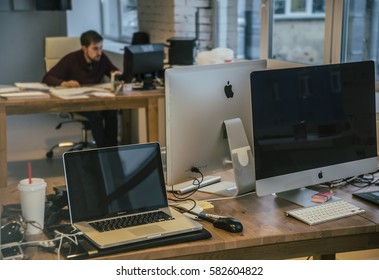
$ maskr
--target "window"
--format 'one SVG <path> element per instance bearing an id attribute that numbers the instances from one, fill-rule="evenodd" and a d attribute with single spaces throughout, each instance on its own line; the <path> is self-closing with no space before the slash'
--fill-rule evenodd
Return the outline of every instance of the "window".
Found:
<path id="1" fill-rule="evenodd" d="M 268 58 L 283 60 L 301 63 L 315 64 L 323 63 L 324 55 L 325 22 L 326 0 L 214 0 L 213 4 L 215 16 L 215 26 L 214 47 L 225 47 L 233 50 L 236 58 L 243 59 L 257 59 L 261 57 L 267 57 L 261 53 L 267 53 Z M 268 9 L 264 17 L 270 18 L 270 27 L 265 26 L 270 30 L 268 35 L 262 34 L 262 24 L 261 9 L 266 3 L 274 9 Z M 262 44 L 261 40 L 268 40 Z M 268 50 L 262 50 L 262 46 Z"/>
<path id="2" fill-rule="evenodd" d="M 269 58 L 308 64 L 318 64 L 323 63 L 324 54 L 325 20 L 325 0 L 275 0 L 273 3 L 272 30 Z"/>
<path id="3" fill-rule="evenodd" d="M 133 33 L 138 30 L 137 0 L 102 0 L 101 3 L 102 23 L 102 27 L 103 33 L 104 38 L 118 41 L 123 42 L 130 43 L 132 38 Z"/>
<path id="4" fill-rule="evenodd" d="M 121 37 L 126 39 L 126 40 L 130 42 L 132 38 L 133 33 L 137 31 L 138 31 L 138 17 L 136 0 L 122 0 L 120 1 L 121 5 L 120 9 L 121 17 L 121 34 L 120 32 Z"/>
<path id="5" fill-rule="evenodd" d="M 344 29 L 341 50 L 341 61 L 350 61 L 373 60 L 377 62 L 379 54 L 378 50 L 379 44 L 378 39 L 379 41 L 379 0 L 351 0 L 345 2 L 343 18 L 344 20 Z M 379 71 L 376 71 L 376 79 L 379 79 L 378 75 Z"/>
<path id="6" fill-rule="evenodd" d="M 215 16 L 215 22 L 214 47 L 222 47 L 232 49 L 236 58 L 243 59 L 258 59 L 260 56 L 260 35 L 261 25 L 259 13 L 260 13 L 260 1 L 252 0 L 213 0 L 213 4 Z"/>
<path id="7" fill-rule="evenodd" d="M 325 15 L 325 0 L 274 0 L 274 12 L 275 18 L 297 18 L 301 17 L 308 18 L 314 18 L 319 17 L 323 18 Z"/>
<path id="8" fill-rule="evenodd" d="M 262 0 L 262 17 L 268 19 L 262 21 L 262 38 L 264 38 L 261 49 L 261 57 L 278 60 L 300 63 L 313 64 L 332 63 L 367 60 L 379 61 L 379 0 L 306 0 Z M 379 80 L 378 70 L 375 78 Z M 374 63 L 378 69 L 378 63 Z"/>
<path id="9" fill-rule="evenodd" d="M 118 5 L 118 1 L 110 1 L 102 0 L 101 2 L 102 22 L 103 35 L 105 38 L 112 39 L 118 39 L 119 35 L 119 20 Z"/>
<path id="10" fill-rule="evenodd" d="M 212 8 L 214 15 L 213 43 L 212 48 L 219 47 L 229 48 L 233 50 L 236 58 L 243 59 L 252 59 L 265 58 L 293 63 L 314 64 L 319 64 L 344 61 L 353 61 L 371 59 L 377 62 L 379 58 L 379 0 L 258 0 L 212 0 Z M 130 43 L 132 34 L 138 30 L 137 0 L 101 0 L 103 34 L 105 38 Z"/>

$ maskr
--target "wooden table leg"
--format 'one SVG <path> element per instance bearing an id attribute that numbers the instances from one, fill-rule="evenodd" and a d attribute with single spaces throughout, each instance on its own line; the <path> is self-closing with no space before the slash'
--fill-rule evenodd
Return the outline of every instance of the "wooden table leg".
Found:
<path id="1" fill-rule="evenodd" d="M 148 142 L 151 142 L 158 141 L 158 99 L 156 98 L 149 98 L 148 101 L 148 105 L 146 109 L 146 117 L 147 125 L 146 123 L 147 131 L 147 137 Z"/>
<path id="2" fill-rule="evenodd" d="M 132 137 L 131 122 L 132 116 L 131 118 L 132 109 L 124 109 L 122 110 L 121 111 L 121 142 L 120 144 L 124 145 L 133 143 L 132 142 Z"/>
<path id="3" fill-rule="evenodd" d="M 0 104 L 0 188 L 4 188 L 7 187 L 7 140 L 6 131 L 7 121 L 6 116 L 5 105 L 1 103 Z"/>

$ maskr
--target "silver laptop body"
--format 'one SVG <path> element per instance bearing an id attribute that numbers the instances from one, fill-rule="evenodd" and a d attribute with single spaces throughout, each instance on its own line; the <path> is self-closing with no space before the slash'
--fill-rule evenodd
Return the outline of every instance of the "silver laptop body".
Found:
<path id="1" fill-rule="evenodd" d="M 99 248 L 105 248 L 142 241 L 154 238 L 159 238 L 188 232 L 202 230 L 202 225 L 169 207 L 167 197 L 159 144 L 155 143 L 131 145 L 70 152 L 64 153 L 63 158 L 65 176 L 68 195 L 69 210 L 71 223 Z M 159 211 L 161 211 L 171 216 L 169 220 L 118 229 L 100 231 L 96 230 L 93 223 L 127 216 L 131 216 Z"/>

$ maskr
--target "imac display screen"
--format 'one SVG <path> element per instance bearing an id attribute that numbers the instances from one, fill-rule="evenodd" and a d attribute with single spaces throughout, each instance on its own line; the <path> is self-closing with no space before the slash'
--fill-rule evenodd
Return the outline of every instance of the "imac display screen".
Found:
<path id="1" fill-rule="evenodd" d="M 372 61 L 358 62 L 313 66 L 252 72 L 251 77 L 254 147 L 256 171 L 256 190 L 258 195 L 266 195 L 272 193 L 278 193 L 317 184 L 377 171 L 376 123 L 374 65 Z"/>
<path id="2" fill-rule="evenodd" d="M 167 185 L 174 185 L 190 179 L 197 176 L 191 172 L 191 167 L 197 167 L 205 175 L 232 168 L 230 164 L 224 161 L 231 158 L 223 121 L 231 119 L 239 118 L 244 126 L 249 147 L 252 143 L 252 130 L 250 84 L 249 76 L 252 71 L 266 69 L 266 60 L 256 60 L 220 64 L 188 66 L 169 69 L 165 70 L 166 114 Z"/>

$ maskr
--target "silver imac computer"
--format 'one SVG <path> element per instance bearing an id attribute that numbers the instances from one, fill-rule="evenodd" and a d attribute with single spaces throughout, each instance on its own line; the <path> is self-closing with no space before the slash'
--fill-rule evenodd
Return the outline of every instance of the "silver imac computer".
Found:
<path id="1" fill-rule="evenodd" d="M 200 190 L 227 196 L 234 196 L 253 191 L 255 182 L 252 149 L 252 129 L 250 83 L 250 75 L 251 71 L 266 69 L 267 65 L 266 60 L 254 60 L 208 65 L 197 65 L 166 69 L 165 74 L 166 121 L 167 185 L 171 186 L 200 176 L 190 170 L 196 168 L 204 175 L 210 175 L 223 170 L 234 168 L 235 182 L 221 182 L 202 188 Z"/>
<path id="2" fill-rule="evenodd" d="M 345 63 L 251 72 L 251 86 L 253 121 L 254 148 L 256 175 L 256 192 L 258 196 L 274 194 L 303 206 L 311 205 L 311 191 L 305 187 L 373 172 L 377 171 L 376 116 L 374 63 L 370 61 Z"/>

